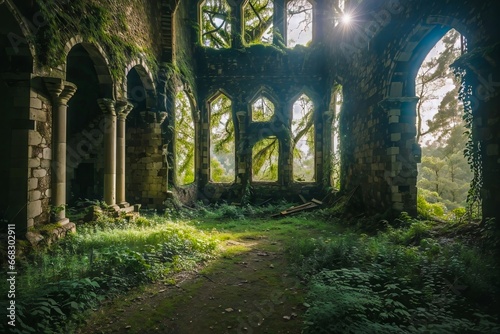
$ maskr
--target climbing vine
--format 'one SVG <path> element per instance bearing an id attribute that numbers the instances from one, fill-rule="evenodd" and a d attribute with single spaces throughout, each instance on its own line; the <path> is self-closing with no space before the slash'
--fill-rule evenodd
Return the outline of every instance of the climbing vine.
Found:
<path id="1" fill-rule="evenodd" d="M 459 92 L 459 98 L 463 103 L 464 111 L 463 118 L 465 123 L 467 139 L 466 145 L 464 151 L 464 155 L 466 158 L 473 173 L 473 177 L 467 197 L 467 202 L 469 211 L 472 211 L 473 206 L 480 203 L 480 192 L 483 182 L 482 171 L 481 148 L 481 143 L 474 138 L 473 129 L 473 124 L 474 120 L 473 113 L 473 100 L 472 87 L 469 83 L 467 72 L 465 67 L 456 62 L 453 65 L 454 74 L 461 80 L 461 84 Z"/>
<path id="2" fill-rule="evenodd" d="M 153 52 L 146 47 L 141 47 L 136 44 L 125 40 L 128 27 L 124 13 L 114 13 L 108 8 L 100 4 L 89 1 L 78 1 L 36 0 L 45 23 L 34 33 L 35 44 L 38 61 L 42 66 L 56 67 L 66 62 L 64 49 L 66 41 L 72 36 L 78 34 L 87 41 L 96 43 L 103 47 L 108 57 L 111 76 L 115 79 L 121 79 L 124 75 L 124 70 L 131 59 L 143 56 L 153 73 L 157 72 L 157 62 Z"/>

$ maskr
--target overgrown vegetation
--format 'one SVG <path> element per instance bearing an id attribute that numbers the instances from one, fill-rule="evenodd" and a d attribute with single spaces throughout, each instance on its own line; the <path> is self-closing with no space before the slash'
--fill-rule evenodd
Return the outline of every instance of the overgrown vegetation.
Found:
<path id="1" fill-rule="evenodd" d="M 122 293 L 140 284 L 167 279 L 170 274 L 180 270 L 192 269 L 215 255 L 217 244 L 216 239 L 182 223 L 175 223 L 158 216 L 147 218 L 141 217 L 131 221 L 124 218 L 112 218 L 107 215 L 102 215 L 93 222 L 78 226 L 78 233 L 70 236 L 48 248 L 38 250 L 20 261 L 16 285 L 19 293 L 16 297 L 17 323 L 16 329 L 11 333 L 70 333 L 78 323 L 83 320 L 84 311 L 97 307 L 102 300 Z M 6 328 L 0 328 L 2 332 L 6 332 Z"/>
<path id="2" fill-rule="evenodd" d="M 498 266 L 489 248 L 482 248 L 477 245 L 467 245 L 462 241 L 441 237 L 433 228 L 432 224 L 411 219 L 406 215 L 397 221 L 405 225 L 400 228 L 389 227 L 372 236 L 352 232 L 329 238 L 314 238 L 292 243 L 289 248 L 289 256 L 303 280 L 309 282 L 309 291 L 307 302 L 310 306 L 306 313 L 305 333 L 495 333 L 500 331 L 500 323 L 494 312 L 499 299 Z M 487 233 L 483 236 L 487 239 L 492 237 Z"/>
<path id="3" fill-rule="evenodd" d="M 350 219 L 343 218 L 342 204 L 280 219 L 273 219 L 268 216 L 290 207 L 291 203 L 281 202 L 262 206 L 220 204 L 208 207 L 200 204 L 189 210 L 171 208 L 162 216 L 155 215 L 128 220 L 123 217 L 113 218 L 98 211 L 91 223 L 79 224 L 77 233 L 46 249 L 39 249 L 21 261 L 18 279 L 18 333 L 72 332 L 88 310 L 97 308 L 103 299 L 113 297 L 141 284 L 156 281 L 170 281 L 170 273 L 198 268 L 200 264 L 219 255 L 217 244 L 222 240 L 251 240 L 268 239 L 268 244 L 284 249 L 291 265 L 287 274 L 297 275 L 307 288 L 304 333 L 494 333 L 500 331 L 500 322 L 497 316 L 500 293 L 498 264 L 493 255 L 498 243 L 493 220 L 480 225 L 456 221 L 439 223 L 414 219 L 405 214 L 391 222 L 374 218 Z"/>
<path id="4" fill-rule="evenodd" d="M 90 42 L 95 42 L 104 48 L 107 54 L 110 67 L 110 72 L 114 79 L 121 79 L 124 74 L 124 70 L 131 59 L 144 56 L 153 73 L 157 72 L 157 62 L 152 50 L 145 46 L 140 46 L 131 42 L 125 36 L 129 29 L 123 13 L 114 14 L 109 7 L 90 1 L 77 1 L 37 0 L 44 24 L 39 27 L 34 37 L 38 60 L 41 64 L 54 68 L 64 63 L 64 47 L 69 38 L 78 35 Z"/>

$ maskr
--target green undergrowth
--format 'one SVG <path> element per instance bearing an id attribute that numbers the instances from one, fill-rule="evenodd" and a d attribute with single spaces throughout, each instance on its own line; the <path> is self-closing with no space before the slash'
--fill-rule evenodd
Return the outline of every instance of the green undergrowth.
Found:
<path id="1" fill-rule="evenodd" d="M 76 227 L 78 232 L 47 248 L 35 251 L 18 263 L 18 274 L 16 282 L 16 296 L 17 326 L 13 333 L 70 333 L 82 319 L 82 312 L 97 307 L 102 300 L 121 294 L 136 286 L 154 281 L 167 280 L 170 274 L 180 271 L 192 269 L 216 256 L 218 240 L 203 232 L 179 222 L 175 223 L 161 216 L 140 217 L 132 221 L 103 215 L 95 221 Z M 4 328 L 0 328 L 0 332 L 6 332 Z"/>
<path id="2" fill-rule="evenodd" d="M 374 234 L 369 235 L 353 231 L 330 237 L 309 238 L 288 244 L 288 255 L 302 279 L 308 282 L 309 290 L 307 302 L 310 306 L 306 314 L 304 333 L 500 333 L 500 323 L 497 317 L 499 297 L 499 267 L 490 248 L 440 236 L 430 222 L 418 221 L 404 216 L 395 221 L 396 229 L 389 224 Z"/>
<path id="3" fill-rule="evenodd" d="M 72 333 L 89 310 L 96 309 L 104 299 L 109 299 L 151 282 L 171 283 L 175 272 L 194 269 L 206 275 L 210 267 L 200 268 L 211 259 L 215 267 L 237 262 L 255 244 L 259 244 L 259 250 L 286 254 L 289 265 L 282 268 L 287 275 L 297 275 L 307 288 L 304 333 L 495 333 L 500 331 L 499 320 L 495 316 L 498 312 L 500 274 L 493 250 L 498 245 L 493 220 L 477 225 L 461 222 L 439 222 L 416 220 L 404 214 L 394 221 L 371 217 L 345 219 L 338 215 L 338 210 L 325 208 L 290 216 L 271 217 L 293 205 L 283 202 L 262 206 L 236 206 L 225 204 L 206 206 L 200 203 L 189 209 L 168 210 L 160 217 L 156 213 L 130 221 L 124 217 L 112 218 L 104 214 L 98 215 L 93 222 L 77 225 L 77 233 L 47 248 L 37 250 L 20 261 L 17 280 L 17 333 Z"/>

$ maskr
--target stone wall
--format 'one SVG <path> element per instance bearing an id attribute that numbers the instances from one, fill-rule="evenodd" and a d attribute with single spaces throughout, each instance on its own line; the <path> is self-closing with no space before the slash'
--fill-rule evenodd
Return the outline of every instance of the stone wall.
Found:
<path id="1" fill-rule="evenodd" d="M 163 148 L 162 133 L 161 125 L 165 119 L 166 115 L 153 112 L 141 112 L 142 122 L 141 126 L 128 128 L 126 135 L 126 176 L 126 196 L 129 202 L 136 204 L 140 204 L 145 208 L 160 209 L 164 208 L 163 203 L 166 199 L 167 183 L 167 172 Z"/>
<path id="2" fill-rule="evenodd" d="M 34 121 L 34 130 L 29 130 L 28 147 L 28 202 L 27 206 L 28 218 L 28 227 L 35 226 L 50 221 L 51 176 L 51 171 L 52 153 L 51 149 L 52 143 L 52 108 L 45 97 L 31 89 L 30 104 L 30 119 Z"/>
<path id="3" fill-rule="evenodd" d="M 357 204 L 370 212 L 383 212 L 389 210 L 416 213 L 416 181 L 420 150 L 415 140 L 416 126 L 414 80 L 417 70 L 427 53 L 449 28 L 454 28 L 466 36 L 470 51 L 480 45 L 489 45 L 499 40 L 498 34 L 489 29 L 495 21 L 491 13 L 498 11 L 498 3 L 487 1 L 480 3 L 454 0 L 442 1 L 417 1 L 407 2 L 391 0 L 389 1 L 367 2 L 356 9 L 364 23 L 356 29 L 331 28 L 328 39 L 331 50 L 330 74 L 343 85 L 344 102 L 341 123 L 342 153 L 342 185 L 347 192 L 358 188 Z"/>

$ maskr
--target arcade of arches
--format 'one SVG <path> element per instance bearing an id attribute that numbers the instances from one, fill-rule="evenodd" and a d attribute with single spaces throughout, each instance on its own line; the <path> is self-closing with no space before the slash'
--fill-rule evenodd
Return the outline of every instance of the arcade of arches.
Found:
<path id="1" fill-rule="evenodd" d="M 383 0 L 270 1 L 260 17 L 255 11 L 262 1 L 180 0 L 82 1 L 78 2 L 46 0 L 0 0 L 1 160 L 0 218 L 22 229 L 57 222 L 71 230 L 75 226 L 67 220 L 64 208 L 83 198 L 101 200 L 118 210 L 131 211 L 136 203 L 148 208 L 162 209 L 169 195 L 177 197 L 182 203 L 252 200 L 258 203 L 260 194 L 277 199 L 322 198 L 331 187 L 334 138 L 338 128 L 341 159 L 340 176 L 341 192 L 354 193 L 356 210 L 416 214 L 416 185 L 420 148 L 416 141 L 415 76 L 427 53 L 448 30 L 457 29 L 467 40 L 467 51 L 454 64 L 463 75 L 466 96 L 471 114 L 471 143 L 480 176 L 479 189 L 484 217 L 500 218 L 500 83 L 500 33 L 496 26 L 500 4 L 497 0 L 471 1 L 463 0 L 417 1 Z M 308 42 L 301 42 L 300 35 L 287 26 L 298 20 Z M 272 151 L 268 161 L 260 160 L 258 149 L 267 145 Z M 295 143 L 294 132 L 298 127 L 308 134 Z M 293 19 L 293 4 L 303 9 L 299 19 Z M 343 103 L 340 112 L 333 98 L 341 92 Z M 349 12 L 351 21 L 340 19 Z M 308 173 L 296 172 L 301 165 Z M 339 113 L 338 127 L 332 125 Z"/>

